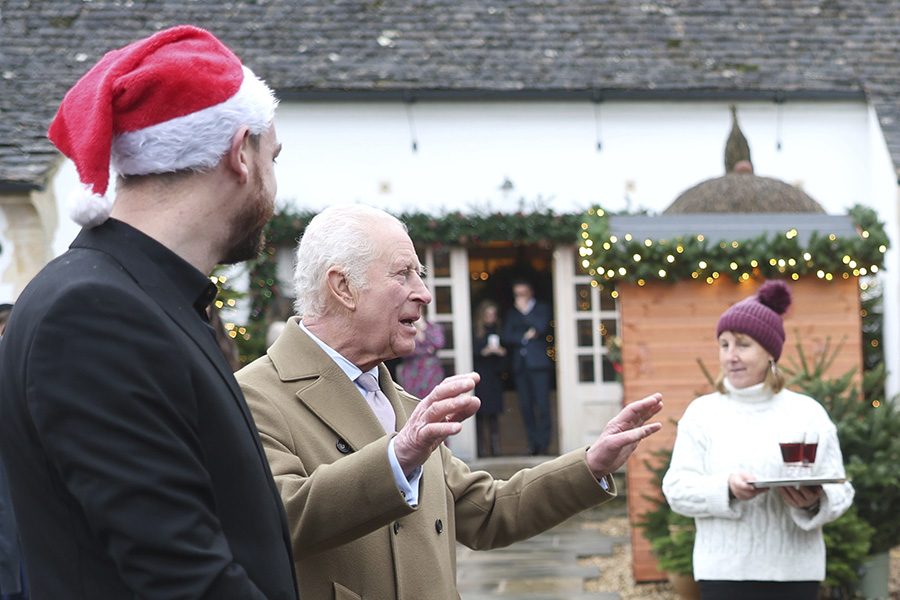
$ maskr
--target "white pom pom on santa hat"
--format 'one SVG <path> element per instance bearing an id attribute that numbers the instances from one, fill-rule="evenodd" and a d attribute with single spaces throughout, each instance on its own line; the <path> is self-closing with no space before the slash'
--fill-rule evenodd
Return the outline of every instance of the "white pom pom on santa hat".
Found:
<path id="1" fill-rule="evenodd" d="M 76 190 L 72 191 L 67 199 L 67 205 L 70 217 L 74 222 L 83 227 L 92 228 L 101 224 L 109 218 L 113 203 L 113 199 L 108 196 L 96 194 L 87 186 L 82 184 Z"/>
<path id="2" fill-rule="evenodd" d="M 63 154 L 73 160 L 85 190 L 73 193 L 69 199 L 70 217 L 84 227 L 93 227 L 104 222 L 109 216 L 113 201 L 105 195 L 108 189 L 112 140 L 115 135 L 137 131 L 221 104 L 237 93 L 244 79 L 244 70 L 237 56 L 208 31 L 192 26 L 176 26 L 108 53 L 71 88 L 64 98 L 48 132 L 49 138 Z"/>

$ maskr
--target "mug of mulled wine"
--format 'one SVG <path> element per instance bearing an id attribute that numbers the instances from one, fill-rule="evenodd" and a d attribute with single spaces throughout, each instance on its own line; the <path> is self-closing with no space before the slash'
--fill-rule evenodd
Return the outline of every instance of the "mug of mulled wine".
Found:
<path id="1" fill-rule="evenodd" d="M 784 466 L 784 477 L 793 478 L 800 476 L 804 458 L 805 433 L 801 431 L 795 431 L 789 430 L 781 433 L 779 439 L 779 444 Z"/>
<path id="2" fill-rule="evenodd" d="M 804 438 L 802 468 L 802 472 L 804 476 L 810 476 L 816 457 L 818 442 L 818 434 L 815 432 L 806 432 Z"/>

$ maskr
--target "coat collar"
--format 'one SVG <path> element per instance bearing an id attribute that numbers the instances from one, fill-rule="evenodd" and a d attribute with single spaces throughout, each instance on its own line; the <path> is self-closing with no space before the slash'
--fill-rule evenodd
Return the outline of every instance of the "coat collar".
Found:
<path id="1" fill-rule="evenodd" d="M 159 260 L 162 255 L 170 263 L 183 260 L 160 244 L 136 229 L 124 223 L 111 219 L 96 228 L 82 230 L 72 243 L 71 248 L 90 248 L 107 254 L 120 264 L 136 283 L 172 320 L 199 348 L 215 368 L 232 393 L 233 399 L 237 403 L 248 426 L 255 434 L 256 428 L 230 366 L 216 342 L 214 331 L 201 317 L 185 295 L 183 287 L 179 287 L 172 279 L 171 274 L 162 267 Z M 257 441 L 261 456 L 263 450 Z M 204 275 L 193 269 L 200 277 Z"/>
<path id="2" fill-rule="evenodd" d="M 281 382 L 291 385 L 298 400 L 356 450 L 383 436 L 384 430 L 356 386 L 343 371 L 299 326 L 299 317 L 291 317 L 278 338 L 268 351 L 268 355 Z M 401 394 L 400 388 L 393 381 L 387 368 L 383 363 L 378 366 L 380 386 L 394 409 L 398 428 L 405 424 L 416 403 L 410 396 Z"/>

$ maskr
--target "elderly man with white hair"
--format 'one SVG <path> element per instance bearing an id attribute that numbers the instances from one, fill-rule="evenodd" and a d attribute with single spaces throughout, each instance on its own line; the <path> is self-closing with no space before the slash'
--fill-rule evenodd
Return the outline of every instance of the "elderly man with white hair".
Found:
<path id="1" fill-rule="evenodd" d="M 384 212 L 361 204 L 331 206 L 311 220 L 298 247 L 295 272 L 296 312 L 266 355 L 237 373 L 252 411 L 288 515 L 301 598 L 429 600 L 456 599 L 456 542 L 478 550 L 500 547 L 542 532 L 579 512 L 611 498 L 616 493 L 612 473 L 622 465 L 641 439 L 659 430 L 660 423 L 645 424 L 662 406 L 659 393 L 631 404 L 612 420 L 595 443 L 515 475 L 508 481 L 496 481 L 487 472 L 473 472 L 443 444 L 480 405 L 472 393 L 479 375 L 465 372 L 445 379 L 423 400 L 411 396 L 393 382 L 383 361 L 410 353 L 415 346 L 416 323 L 432 296 L 421 278 L 422 267 L 403 223 Z"/>

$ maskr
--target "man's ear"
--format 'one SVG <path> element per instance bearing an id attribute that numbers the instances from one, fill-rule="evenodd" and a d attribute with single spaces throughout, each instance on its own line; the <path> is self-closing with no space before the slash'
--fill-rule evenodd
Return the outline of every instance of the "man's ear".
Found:
<path id="1" fill-rule="evenodd" d="M 251 160 L 250 154 L 250 138 L 251 134 L 247 125 L 242 125 L 234 135 L 227 156 L 227 161 L 229 168 L 237 174 L 238 179 L 241 184 L 249 182 L 249 176 Z"/>
<path id="2" fill-rule="evenodd" d="M 350 283 L 341 266 L 336 265 L 331 267 L 326 274 L 326 285 L 332 297 L 345 308 L 349 311 L 355 310 L 357 303 L 357 295 Z"/>

